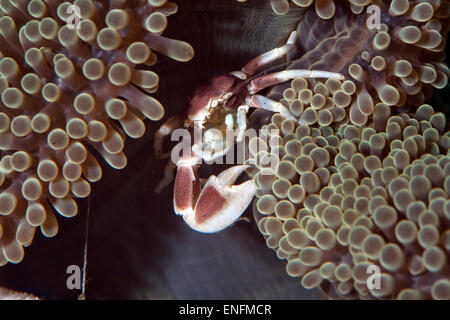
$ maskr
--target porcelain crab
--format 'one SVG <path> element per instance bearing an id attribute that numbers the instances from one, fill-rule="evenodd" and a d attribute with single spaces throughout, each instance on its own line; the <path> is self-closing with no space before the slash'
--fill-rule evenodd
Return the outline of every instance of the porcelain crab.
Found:
<path id="1" fill-rule="evenodd" d="M 233 185 L 236 179 L 248 166 L 242 164 L 226 169 L 217 176 L 213 175 L 209 177 L 203 187 L 197 174 L 197 170 L 202 161 L 210 161 L 224 156 L 234 143 L 242 140 L 247 126 L 247 114 L 250 108 L 263 109 L 279 113 L 288 119 L 299 122 L 284 105 L 257 93 L 266 88 L 297 78 L 328 78 L 343 79 L 344 75 L 327 71 L 295 69 L 257 75 L 260 70 L 295 49 L 294 43 L 297 35 L 295 30 L 290 35 L 286 44 L 262 54 L 249 62 L 240 70 L 212 78 L 207 86 L 199 87 L 191 98 L 187 116 L 180 114 L 174 116 L 159 128 L 155 136 L 155 151 L 159 155 L 163 138 L 184 124 L 185 129 L 204 130 L 200 142 L 194 142 L 190 150 L 177 159 L 167 166 L 165 177 L 157 187 L 157 192 L 173 180 L 172 170 L 176 167 L 177 171 L 175 179 L 173 199 L 175 213 L 182 216 L 186 223 L 193 229 L 200 232 L 211 233 L 219 231 L 233 224 L 243 213 L 253 198 L 256 187 L 252 179 L 238 185 Z M 226 130 L 236 130 L 235 138 L 232 143 L 227 143 L 222 134 Z"/>

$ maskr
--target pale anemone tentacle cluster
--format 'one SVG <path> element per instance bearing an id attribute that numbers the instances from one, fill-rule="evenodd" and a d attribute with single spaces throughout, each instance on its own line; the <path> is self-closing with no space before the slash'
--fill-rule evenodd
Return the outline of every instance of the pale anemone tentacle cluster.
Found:
<path id="1" fill-rule="evenodd" d="M 180 62 L 189 61 L 195 53 L 188 43 L 161 36 L 167 25 L 167 17 L 177 12 L 177 5 L 163 0 L 102 1 L 78 0 L 71 2 L 56 0 L 41 0 L 23 1 L 1 0 L 0 5 L 0 243 L 0 266 L 8 262 L 19 263 L 24 257 L 23 247 L 31 245 L 37 227 L 47 237 L 55 236 L 59 228 L 51 206 L 64 217 L 71 217 L 77 214 L 78 208 L 73 198 L 84 198 L 90 194 L 91 184 L 102 177 L 102 167 L 87 147 L 97 151 L 108 164 L 117 169 L 123 168 L 128 162 L 123 150 L 126 135 L 132 138 L 140 138 L 146 129 L 142 119 L 160 120 L 164 114 L 164 107 L 150 95 L 158 89 L 159 76 L 149 68 L 157 62 L 157 52 Z M 77 6 L 81 17 L 78 24 L 73 24 L 73 5 Z"/>
<path id="2" fill-rule="evenodd" d="M 291 3 L 299 7 L 306 8 L 314 6 L 316 13 L 323 19 L 329 19 L 334 15 L 336 8 L 334 0 L 292 0 Z M 290 0 L 269 0 L 272 10 L 278 15 L 284 15 L 288 13 L 290 5 Z M 349 2 L 352 12 L 357 13 L 361 13 L 364 7 L 372 2 L 371 0 L 346 0 Z M 236 0 L 241 2 L 245 2 L 248 0 Z"/>
<path id="3" fill-rule="evenodd" d="M 297 79 L 274 88 L 269 95 L 287 107 L 300 123 L 285 120 L 280 114 L 273 115 L 271 124 L 262 127 L 279 130 L 281 135 L 269 136 L 269 153 L 257 153 L 256 142 L 250 145 L 256 160 L 256 168 L 248 170 L 258 185 L 254 207 L 260 230 L 266 238 L 267 246 L 275 250 L 279 259 L 287 260 L 286 271 L 291 277 L 300 277 L 304 288 L 320 287 L 330 298 L 347 298 L 450 299 L 450 271 L 448 267 L 450 247 L 450 153 L 450 134 L 445 115 L 434 111 L 430 105 L 424 104 L 435 90 L 447 86 L 450 71 L 443 62 L 449 17 L 449 1 L 348 1 L 325 1 L 314 1 L 315 8 L 307 9 L 298 27 L 298 46 L 306 53 L 291 64 L 288 69 L 309 68 L 345 73 L 345 81 Z M 381 10 L 380 27 L 372 29 L 367 26 L 366 5 L 377 4 Z M 381 289 L 367 287 L 368 269 L 373 264 L 381 270 Z M 308 8 L 312 1 L 292 1 Z M 272 170 L 275 161 L 277 170 Z"/>
<path id="4" fill-rule="evenodd" d="M 289 10 L 289 1 L 287 0 L 270 0 L 270 4 L 274 12 L 279 15 L 285 15 Z M 237 1 L 241 2 L 245 2 L 248 0 L 237 0 Z"/>
<path id="5" fill-rule="evenodd" d="M 345 298 L 450 299 L 450 271 L 448 267 L 450 247 L 450 136 L 445 115 L 434 111 L 425 101 L 432 96 L 433 90 L 446 87 L 450 73 L 443 61 L 450 16 L 449 1 L 293 0 L 294 4 L 306 9 L 297 29 L 298 35 L 297 46 L 304 55 L 290 64 L 289 69 L 317 69 L 345 73 L 345 81 L 330 80 L 322 81 L 297 79 L 288 84 L 279 85 L 270 92 L 269 96 L 280 101 L 298 120 L 298 124 L 275 114 L 271 123 L 262 128 L 280 130 L 280 135 L 269 136 L 268 153 L 255 147 L 265 142 L 254 139 L 249 146 L 256 160 L 256 166 L 248 171 L 258 186 L 254 208 L 260 231 L 266 237 L 267 246 L 275 250 L 279 259 L 286 260 L 286 272 L 293 277 L 300 277 L 304 288 L 320 287 L 330 298 Z M 368 287 L 370 265 L 381 271 L 379 287 Z M 289 11 L 289 1 L 271 1 L 273 11 L 281 15 Z M 368 23 L 375 9 L 380 9 L 379 26 Z M 372 3 L 378 7 L 368 10 Z"/>
<path id="6" fill-rule="evenodd" d="M 337 6 L 334 16 L 329 20 L 320 19 L 313 10 L 308 10 L 298 26 L 298 45 L 305 53 L 302 57 L 292 62 L 288 69 L 306 68 L 332 71 L 344 73 L 347 79 L 345 86 L 336 88 L 328 86 L 328 92 L 320 92 L 323 96 L 333 99 L 338 107 L 346 109 L 350 122 L 359 126 L 365 125 L 373 114 L 375 104 L 382 102 L 401 112 L 405 112 L 412 106 L 419 106 L 432 96 L 433 89 L 442 89 L 447 85 L 450 72 L 444 62 L 446 38 L 449 25 L 449 6 L 447 1 L 415 3 L 396 1 L 383 1 L 379 29 L 370 28 L 366 25 L 368 14 L 353 15 L 344 4 Z M 281 97 L 287 85 L 278 87 L 270 94 L 276 94 L 276 99 Z M 404 3 L 405 7 L 401 7 L 398 3 Z M 315 83 L 310 82 L 313 88 Z"/>
<path id="7" fill-rule="evenodd" d="M 430 105 L 423 105 L 413 114 L 404 113 L 392 116 L 389 107 L 381 103 L 376 106 L 376 114 L 370 126 L 360 128 L 349 123 L 334 129 L 330 126 L 311 127 L 297 124 L 275 113 L 270 124 L 263 126 L 269 132 L 267 150 L 253 149 L 260 141 L 250 142 L 250 151 L 255 152 L 256 166 L 249 171 L 258 186 L 254 207 L 259 229 L 266 239 L 267 246 L 277 252 L 278 259 L 287 260 L 286 271 L 291 277 L 301 277 L 301 283 L 306 288 L 321 287 L 328 296 L 335 298 L 347 298 L 450 299 L 450 272 L 449 268 L 450 236 L 450 131 L 446 131 L 447 122 L 444 114 L 435 112 Z M 380 287 L 369 289 L 366 281 L 372 273 L 367 271 L 372 264 L 381 270 Z M 271 135 L 270 129 L 278 129 L 279 135 Z"/>
<path id="8" fill-rule="evenodd" d="M 367 6 L 372 4 L 379 5 L 383 3 L 382 0 L 339 0 L 335 2 L 335 0 L 269 0 L 272 10 L 278 15 L 284 15 L 288 13 L 290 7 L 290 3 L 298 7 L 305 8 L 313 7 L 318 16 L 323 19 L 331 19 L 335 15 L 337 7 L 343 3 L 346 4 L 353 14 L 361 14 Z M 407 13 L 418 19 L 420 22 L 430 11 L 428 5 L 439 6 L 441 1 L 428 0 L 422 1 L 398 0 L 391 0 L 389 10 L 390 14 L 397 16 Z M 444 7 L 440 9 L 443 12 L 448 9 L 448 3 L 444 0 Z M 412 2 L 414 6 L 410 10 L 410 2 Z M 240 2 L 245 2 L 248 0 L 236 0 Z"/>
<path id="9" fill-rule="evenodd" d="M 354 97 L 356 90 L 356 84 L 350 80 L 344 80 L 330 79 L 323 81 L 308 82 L 306 79 L 300 78 L 291 82 L 291 86 L 283 91 L 283 98 L 279 101 L 289 109 L 292 114 L 297 117 L 302 124 L 312 125 L 317 124 L 320 126 L 326 126 L 334 124 L 341 124 L 349 121 L 347 106 Z"/>

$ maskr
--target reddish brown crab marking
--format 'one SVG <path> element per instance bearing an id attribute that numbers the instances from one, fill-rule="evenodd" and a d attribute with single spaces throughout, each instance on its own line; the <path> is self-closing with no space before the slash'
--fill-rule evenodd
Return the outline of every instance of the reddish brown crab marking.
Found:
<path id="1" fill-rule="evenodd" d="M 227 200 L 221 194 L 218 190 L 211 186 L 210 186 L 203 189 L 197 204 L 196 209 L 195 221 L 199 224 L 203 223 L 210 218 L 222 210 Z"/>
<path id="2" fill-rule="evenodd" d="M 200 185 L 196 176 L 196 174 L 191 167 L 183 166 L 178 169 L 177 174 L 175 181 L 175 188 L 180 191 L 174 197 L 174 205 L 178 207 L 182 210 L 192 210 L 193 207 L 200 191 Z"/>

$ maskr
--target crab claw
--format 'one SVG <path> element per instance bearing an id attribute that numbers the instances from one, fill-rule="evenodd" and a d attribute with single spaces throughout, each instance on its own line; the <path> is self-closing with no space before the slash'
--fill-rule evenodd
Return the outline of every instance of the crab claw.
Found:
<path id="1" fill-rule="evenodd" d="M 177 164 L 177 171 L 174 188 L 174 209 L 176 214 L 184 216 L 193 214 L 193 209 L 200 193 L 200 182 L 196 173 L 196 161 L 199 159 L 195 157 L 186 157 L 179 160 Z"/>
<path id="2" fill-rule="evenodd" d="M 192 193 L 191 207 L 188 206 L 189 202 L 185 200 L 183 209 L 179 206 L 181 198 L 187 199 L 188 194 L 182 192 L 186 190 L 186 186 L 178 188 L 177 184 L 175 185 L 174 198 L 174 203 L 177 214 L 181 214 L 186 223 L 193 229 L 200 232 L 209 233 L 217 232 L 231 225 L 240 217 L 252 200 L 256 189 L 255 184 L 253 180 L 249 180 L 239 185 L 232 185 L 238 177 L 249 166 L 243 165 L 239 165 L 230 168 L 224 171 L 217 176 L 210 176 L 195 202 L 195 193 Z M 186 169 L 182 169 L 182 174 L 185 175 Z M 191 179 L 193 186 L 198 184 Z M 191 177 L 195 177 L 195 173 L 192 171 Z"/>

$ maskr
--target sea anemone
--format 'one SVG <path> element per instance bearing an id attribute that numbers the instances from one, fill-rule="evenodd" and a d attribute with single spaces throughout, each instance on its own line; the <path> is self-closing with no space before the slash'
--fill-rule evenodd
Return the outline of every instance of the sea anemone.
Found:
<path id="1" fill-rule="evenodd" d="M 326 126 L 337 123 L 341 124 L 349 121 L 348 107 L 354 97 L 356 90 L 356 84 L 350 80 L 341 81 L 336 79 L 329 79 L 325 81 L 315 81 L 315 83 L 311 83 L 304 79 L 296 79 L 291 83 L 291 87 L 287 88 L 283 91 L 283 98 L 279 101 L 287 107 L 294 116 L 298 118 L 301 123 L 307 125 L 312 125 L 317 124 L 320 126 Z"/>
<path id="2" fill-rule="evenodd" d="M 447 1 L 411 4 L 407 1 L 380 1 L 376 3 L 379 10 L 379 23 L 372 19 L 377 13 L 363 11 L 355 15 L 346 2 L 340 2 L 329 19 L 323 19 L 313 9 L 307 9 L 297 28 L 298 34 L 298 55 L 292 58 L 288 69 L 308 69 L 325 70 L 344 73 L 347 80 L 344 87 L 331 83 L 327 90 L 321 85 L 319 93 L 334 100 L 336 106 L 348 110 L 349 121 L 358 126 L 365 125 L 372 115 L 376 104 L 382 102 L 401 112 L 407 112 L 411 106 L 419 106 L 432 96 L 433 88 L 442 89 L 447 85 L 450 71 L 443 61 L 445 57 L 445 40 L 448 29 L 449 5 Z M 284 94 L 293 98 L 292 94 L 283 92 L 289 85 L 280 85 L 270 95 L 280 100 Z M 316 105 L 331 105 L 322 96 L 318 96 Z M 298 98 L 309 101 L 311 91 L 306 91 Z M 310 82 L 309 90 L 314 91 L 314 82 Z M 370 1 L 351 1 L 362 5 Z M 328 112 L 323 112 L 325 118 L 330 119 Z"/>
<path id="3" fill-rule="evenodd" d="M 365 9 L 373 1 L 353 1 L 348 2 L 315 1 L 315 9 L 307 9 L 298 26 L 297 56 L 292 58 L 288 69 L 320 69 L 345 73 L 345 81 L 328 80 L 324 81 L 299 79 L 277 86 L 269 93 L 269 97 L 281 101 L 299 120 L 299 124 L 286 120 L 280 115 L 273 115 L 271 123 L 262 128 L 280 130 L 280 135 L 269 136 L 268 154 L 254 150 L 257 170 L 249 170 L 259 187 L 254 204 L 260 231 L 265 235 L 268 246 L 276 251 L 279 258 L 287 261 L 286 270 L 289 275 L 302 278 L 304 288 L 320 287 L 327 296 L 334 298 L 450 299 L 450 287 L 448 263 L 450 217 L 447 208 L 449 189 L 450 136 L 445 115 L 434 111 L 425 101 L 432 96 L 433 90 L 446 87 L 450 73 L 443 61 L 449 14 L 447 1 L 413 3 L 393 0 L 375 2 L 380 12 L 378 27 L 369 23 L 372 13 Z M 381 287 L 369 287 L 367 280 L 372 281 L 368 269 L 371 265 L 380 271 Z M 308 7 L 314 1 L 293 1 Z"/>
<path id="4" fill-rule="evenodd" d="M 95 150 L 113 168 L 120 169 L 126 166 L 128 160 L 123 152 L 125 137 L 140 138 L 145 132 L 144 117 L 156 121 L 164 116 L 164 108 L 151 94 L 158 90 L 159 76 L 149 68 L 157 62 L 157 52 L 178 61 L 189 61 L 193 56 L 193 49 L 188 43 L 161 36 L 167 25 L 167 17 L 177 12 L 177 5 L 164 0 L 102 1 L 78 0 L 71 2 L 52 0 L 13 1 L 5 0 L 0 3 L 0 33 L 2 41 L 0 49 L 0 230 L 0 265 L 20 262 L 24 255 L 23 247 L 31 245 L 37 226 L 46 237 L 53 237 L 59 229 L 52 207 L 64 217 L 73 217 L 79 211 L 73 198 L 86 198 L 91 192 L 91 184 L 102 177 L 101 166 L 90 150 Z"/>
<path id="5" fill-rule="evenodd" d="M 413 114 L 404 113 L 391 116 L 389 107 L 379 102 L 375 107 L 375 117 L 372 123 L 363 129 L 348 123 L 335 128 L 328 126 L 313 127 L 297 124 L 277 114 L 273 115 L 271 123 L 262 127 L 268 131 L 267 151 L 256 152 L 252 147 L 257 144 L 250 142 L 250 151 L 254 152 L 255 166 L 249 173 L 253 176 L 258 187 L 254 204 L 254 210 L 259 229 L 266 239 L 267 246 L 275 251 L 279 259 L 287 261 L 286 272 L 292 277 L 301 277 L 301 283 L 306 289 L 320 287 L 326 295 L 332 298 L 345 298 L 450 299 L 450 285 L 448 264 L 450 245 L 450 131 L 446 131 L 447 122 L 444 114 L 435 112 L 430 105 L 424 104 Z M 369 287 L 371 265 L 379 272 L 379 286 Z M 275 129 L 280 133 L 271 135 L 271 129 Z"/>

